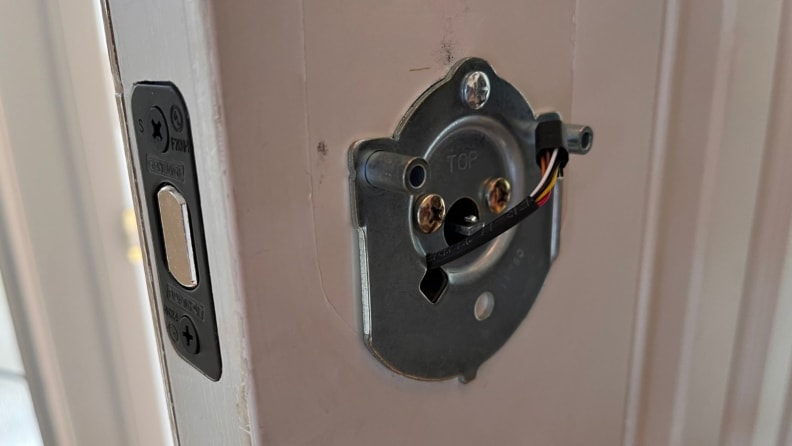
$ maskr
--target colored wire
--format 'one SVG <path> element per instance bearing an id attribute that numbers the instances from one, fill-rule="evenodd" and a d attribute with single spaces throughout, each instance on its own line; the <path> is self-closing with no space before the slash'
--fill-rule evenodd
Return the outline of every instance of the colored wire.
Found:
<path id="1" fill-rule="evenodd" d="M 556 167 L 555 172 L 552 176 L 551 180 L 547 187 L 543 190 L 537 198 L 536 200 L 541 203 L 543 199 L 548 196 L 555 185 L 558 177 L 558 170 Z"/>
<path id="2" fill-rule="evenodd" d="M 542 190 L 547 183 L 549 179 L 550 173 L 554 170 L 557 159 L 558 153 L 558 149 L 554 150 L 549 162 L 549 165 L 554 168 L 547 169 L 543 172 L 543 176 L 538 184 L 534 190 L 529 197 L 536 197 L 538 192 Z"/>
<path id="3" fill-rule="evenodd" d="M 550 191 L 550 193 L 545 196 L 546 197 L 539 201 L 538 200 L 538 204 L 540 207 L 545 205 L 549 200 L 552 196 L 552 191 Z"/>
<path id="4" fill-rule="evenodd" d="M 543 170 L 543 176 L 532 193 L 512 208 L 468 237 L 437 252 L 426 254 L 427 269 L 435 269 L 443 266 L 465 255 L 482 246 L 515 226 L 521 221 L 529 216 L 549 200 L 550 193 L 557 181 L 560 165 L 558 158 L 559 149 L 555 149 Z"/>

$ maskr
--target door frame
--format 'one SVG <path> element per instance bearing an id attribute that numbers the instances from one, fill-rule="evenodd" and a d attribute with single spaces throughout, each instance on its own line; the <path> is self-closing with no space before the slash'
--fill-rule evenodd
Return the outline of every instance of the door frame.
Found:
<path id="1" fill-rule="evenodd" d="M 652 170 L 647 197 L 641 280 L 638 295 L 630 386 L 625 424 L 625 445 L 642 444 L 747 444 L 754 436 L 770 331 L 784 262 L 791 204 L 777 195 L 792 186 L 788 176 L 778 166 L 788 159 L 782 137 L 792 116 L 782 103 L 787 94 L 789 32 L 781 32 L 790 25 L 789 1 L 761 1 L 748 4 L 732 1 L 713 3 L 684 0 L 667 0 L 652 142 Z"/>
<path id="2" fill-rule="evenodd" d="M 113 99 L 99 5 L 93 1 L 46 1 L 18 2 L 0 0 L 0 57 L 4 63 L 0 75 L 0 265 L 26 375 L 44 443 L 63 445 L 100 444 L 168 444 L 172 443 L 161 371 L 157 358 L 149 306 L 141 288 L 141 271 L 126 255 L 131 243 L 123 227 L 124 209 L 131 206 L 130 194 L 118 155 L 121 133 Z"/>
<path id="3" fill-rule="evenodd" d="M 229 173 L 223 121 L 217 96 L 221 84 L 218 75 L 209 2 L 143 0 L 132 2 L 103 0 L 102 4 L 118 111 L 125 136 L 127 164 L 151 299 L 154 323 L 158 328 L 157 343 L 162 359 L 176 444 L 257 444 L 255 405 L 251 398 L 254 384 L 250 377 L 248 354 L 247 323 L 244 312 L 237 243 L 234 230 L 236 218 L 231 204 L 231 178 Z M 167 339 L 163 318 L 160 313 L 157 269 L 151 267 L 152 245 L 144 230 L 147 212 L 141 203 L 138 174 L 141 165 L 127 129 L 133 82 L 167 80 L 177 86 L 189 111 L 206 240 L 223 374 L 217 382 L 211 381 L 181 358 Z M 141 24 L 145 25 L 146 32 L 141 32 Z"/>

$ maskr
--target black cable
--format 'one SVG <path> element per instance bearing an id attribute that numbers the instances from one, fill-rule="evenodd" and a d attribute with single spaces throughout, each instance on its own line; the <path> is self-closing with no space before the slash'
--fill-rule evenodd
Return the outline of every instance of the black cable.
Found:
<path id="1" fill-rule="evenodd" d="M 528 196 L 508 211 L 466 238 L 437 252 L 426 254 L 427 270 L 439 268 L 471 252 L 504 233 L 535 212 L 540 207 L 533 196 Z M 559 169 L 560 164 L 557 160 L 551 169 Z M 546 189 L 546 185 L 539 189 L 538 196 Z M 555 173 L 548 176 L 548 183 Z"/>

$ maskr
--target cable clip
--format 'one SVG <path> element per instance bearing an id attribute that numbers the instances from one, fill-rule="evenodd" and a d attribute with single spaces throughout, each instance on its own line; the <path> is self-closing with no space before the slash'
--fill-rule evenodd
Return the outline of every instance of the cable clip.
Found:
<path id="1" fill-rule="evenodd" d="M 547 121 L 541 121 L 537 123 L 535 131 L 536 163 L 540 165 L 542 159 L 556 149 L 558 149 L 557 159 L 559 164 L 559 174 L 563 176 L 563 170 L 568 162 L 569 157 L 565 134 L 564 123 L 560 120 L 549 120 Z"/>

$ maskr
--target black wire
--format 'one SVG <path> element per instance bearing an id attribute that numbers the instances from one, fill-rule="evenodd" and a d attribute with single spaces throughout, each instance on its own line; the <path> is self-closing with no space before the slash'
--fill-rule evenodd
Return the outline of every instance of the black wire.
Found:
<path id="1" fill-rule="evenodd" d="M 528 196 L 508 211 L 491 222 L 485 225 L 478 231 L 462 240 L 439 251 L 426 255 L 427 270 L 439 268 L 473 251 L 509 230 L 540 208 L 533 196 Z M 560 167 L 557 161 L 552 167 L 554 171 Z M 538 196 L 546 189 L 546 185 L 539 189 Z M 555 173 L 548 176 L 547 182 L 551 181 Z"/>

